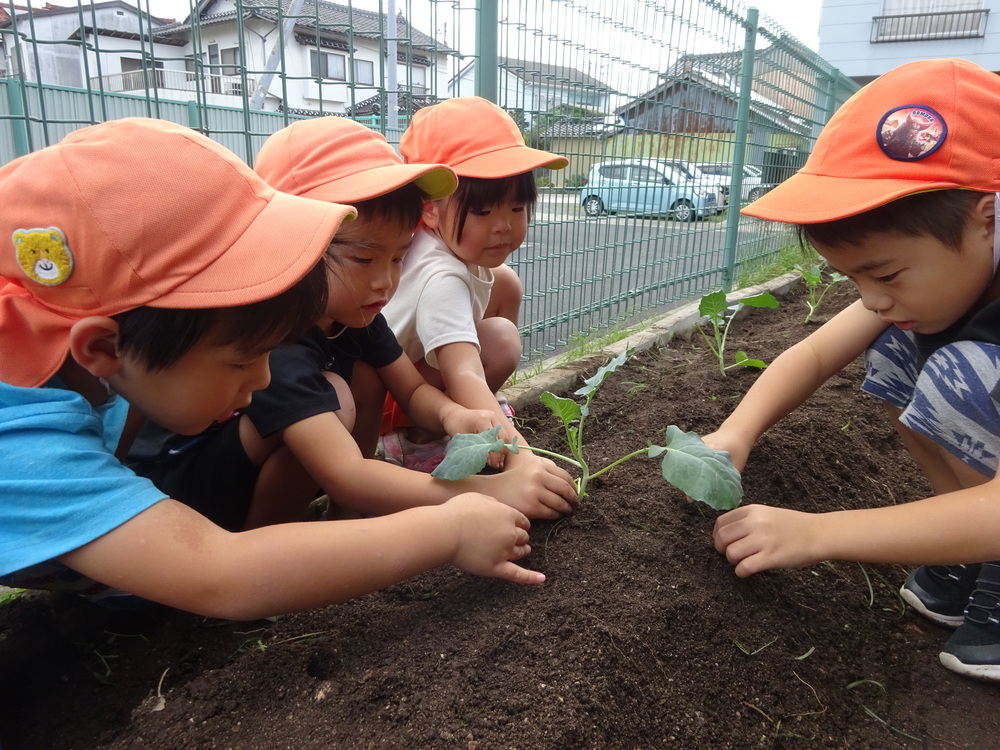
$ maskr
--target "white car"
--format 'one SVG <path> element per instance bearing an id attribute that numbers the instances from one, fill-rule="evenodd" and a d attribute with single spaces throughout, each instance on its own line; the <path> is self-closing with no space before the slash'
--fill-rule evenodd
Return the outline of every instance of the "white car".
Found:
<path id="1" fill-rule="evenodd" d="M 741 191 L 742 203 L 752 202 L 762 196 L 772 186 L 762 184 L 762 171 L 759 167 L 747 164 L 743 168 Z M 697 162 L 697 167 L 703 172 L 724 180 L 726 196 L 728 202 L 733 175 L 734 164 L 728 162 Z"/>

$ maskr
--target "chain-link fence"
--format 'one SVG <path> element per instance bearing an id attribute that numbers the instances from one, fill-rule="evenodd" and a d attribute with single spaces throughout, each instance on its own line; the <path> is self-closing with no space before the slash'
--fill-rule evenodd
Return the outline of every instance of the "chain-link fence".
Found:
<path id="1" fill-rule="evenodd" d="M 338 4 L 319 0 L 124 0 L 27 9 L 10 0 L 0 3 L 0 163 L 50 144 L 80 126 L 126 116 L 151 116 L 186 124 L 211 136 L 250 162 L 267 136 L 297 118 L 335 115 L 355 118 L 397 142 L 413 111 L 446 97 L 479 94 L 500 103 L 519 122 L 528 143 L 567 156 L 569 168 L 536 175 L 541 196 L 527 242 L 510 260 L 525 284 L 522 318 L 526 364 L 573 345 L 577 339 L 628 326 L 686 300 L 738 282 L 742 274 L 795 241 L 788 229 L 740 216 L 737 208 L 786 178 L 803 163 L 820 128 L 856 86 L 767 17 L 735 0 L 370 0 Z"/>

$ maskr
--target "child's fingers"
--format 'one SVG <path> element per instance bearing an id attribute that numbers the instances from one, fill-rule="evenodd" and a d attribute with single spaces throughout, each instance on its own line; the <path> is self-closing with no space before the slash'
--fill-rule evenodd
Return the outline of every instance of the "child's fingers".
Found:
<path id="1" fill-rule="evenodd" d="M 546 580 L 544 574 L 524 568 L 510 561 L 499 564 L 495 570 L 494 575 L 499 578 L 522 584 L 530 584 L 535 585 L 543 583 Z M 519 554 L 518 557 L 524 556 Z"/>

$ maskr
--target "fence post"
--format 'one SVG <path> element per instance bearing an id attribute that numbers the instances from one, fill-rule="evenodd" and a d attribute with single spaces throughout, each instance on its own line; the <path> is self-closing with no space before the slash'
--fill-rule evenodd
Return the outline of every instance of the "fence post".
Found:
<path id="1" fill-rule="evenodd" d="M 499 16 L 497 0 L 477 0 L 476 30 L 475 34 L 478 59 L 475 68 L 475 94 L 496 103 L 498 98 L 498 77 L 499 63 L 498 52 Z"/>
<path id="2" fill-rule="evenodd" d="M 200 109 L 197 102 L 190 99 L 187 103 L 188 126 L 193 129 L 204 133 L 202 126 Z"/>
<path id="3" fill-rule="evenodd" d="M 746 144 L 749 120 L 755 57 L 755 44 L 758 27 L 759 10 L 755 7 L 749 7 L 745 24 L 745 42 L 742 57 L 733 160 L 734 168 L 730 191 L 722 274 L 724 292 L 731 291 L 735 280 L 736 255 L 740 217 L 739 209 L 742 196 L 743 167 L 746 157 Z"/>
<path id="4" fill-rule="evenodd" d="M 8 104 L 12 118 L 10 122 L 15 150 L 15 157 L 24 156 L 31 151 L 28 137 L 25 112 L 23 104 L 23 94 L 21 81 L 15 78 L 9 78 L 6 82 Z"/>

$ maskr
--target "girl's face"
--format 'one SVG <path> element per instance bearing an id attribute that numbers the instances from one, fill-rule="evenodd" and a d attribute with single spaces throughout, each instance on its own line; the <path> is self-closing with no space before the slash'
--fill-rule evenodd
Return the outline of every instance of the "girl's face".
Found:
<path id="1" fill-rule="evenodd" d="M 401 227 L 399 223 L 380 220 L 368 221 L 360 214 L 357 219 L 344 225 L 338 231 L 329 251 L 329 299 L 326 311 L 326 320 L 320 323 L 325 328 L 336 324 L 353 328 L 360 328 L 368 326 L 393 295 L 398 286 L 403 259 L 412 241 L 414 227 Z"/>
<path id="2" fill-rule="evenodd" d="M 1000 280 L 994 280 L 992 196 L 987 211 L 975 213 L 968 223 L 960 248 L 953 249 L 934 237 L 925 235 L 913 237 L 892 233 L 875 234 L 854 245 L 833 250 L 816 247 L 832 268 L 848 276 L 858 289 L 865 307 L 877 313 L 882 321 L 922 334 L 931 334 L 943 331 L 958 321 L 974 306 L 996 299 L 1000 293 Z"/>
<path id="3" fill-rule="evenodd" d="M 470 209 L 464 224 L 461 240 L 456 239 L 458 223 L 457 202 L 448 198 L 424 204 L 423 221 L 429 227 L 438 231 L 453 253 L 466 263 L 489 268 L 499 267 L 525 240 L 528 222 L 527 206 L 523 203 L 507 200 L 479 211 Z"/>

